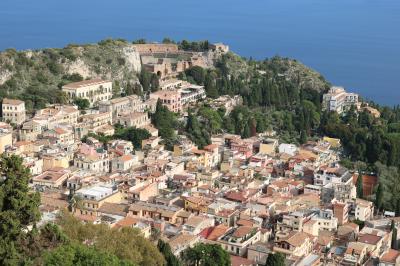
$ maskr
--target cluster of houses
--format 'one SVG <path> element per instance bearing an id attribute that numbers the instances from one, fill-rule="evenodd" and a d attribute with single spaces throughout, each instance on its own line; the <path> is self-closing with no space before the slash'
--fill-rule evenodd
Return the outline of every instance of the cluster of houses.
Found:
<path id="1" fill-rule="evenodd" d="M 157 129 L 151 124 L 149 113 L 154 112 L 158 99 L 173 112 L 181 113 L 190 105 L 205 99 L 204 87 L 171 78 L 159 84 L 162 88 L 145 99 L 135 95 L 112 99 L 112 83 L 99 79 L 89 80 L 65 85 L 63 89 L 71 103 L 76 98 L 88 99 L 92 108 L 83 113 L 73 105 L 53 105 L 36 112 L 31 118 L 26 115 L 24 101 L 3 99 L 0 127 L 0 153 L 20 155 L 32 175 L 31 188 L 41 193 L 41 208 L 43 222 L 52 221 L 60 210 L 69 207 L 78 220 L 89 223 L 104 223 L 116 228 L 127 227 L 138 228 L 146 238 L 161 238 L 167 241 L 175 255 L 199 242 L 218 244 L 230 254 L 233 265 L 264 265 L 269 255 L 277 252 L 285 254 L 287 265 L 360 265 L 366 263 L 385 265 L 400 265 L 400 252 L 391 248 L 392 236 L 391 223 L 400 226 L 400 219 L 389 212 L 387 216 L 377 216 L 372 202 L 357 197 L 355 184 L 358 178 L 362 178 L 364 198 L 369 198 L 377 184 L 377 176 L 355 174 L 339 164 L 340 144 L 339 139 L 325 138 L 299 146 L 280 142 L 269 134 L 261 134 L 245 139 L 240 136 L 226 133 L 212 136 L 210 144 L 200 149 L 185 136 L 180 136 L 172 151 L 165 149 Z M 128 127 L 145 128 L 152 136 L 142 141 L 142 149 L 135 149 L 131 142 L 119 138 L 104 143 L 87 136 L 85 143 L 80 140 L 89 133 L 114 134 L 115 123 Z M 241 103 L 240 97 L 223 96 L 208 103 L 215 108 L 224 107 L 228 112 Z"/>

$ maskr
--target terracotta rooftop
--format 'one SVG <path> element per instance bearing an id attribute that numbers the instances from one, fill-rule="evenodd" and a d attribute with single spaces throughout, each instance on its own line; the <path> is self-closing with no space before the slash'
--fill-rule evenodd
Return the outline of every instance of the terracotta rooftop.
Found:
<path id="1" fill-rule="evenodd" d="M 133 217 L 128 216 L 124 218 L 117 222 L 116 227 L 131 227 L 135 225 L 135 223 L 136 225 L 138 221 L 139 220 Z"/>
<path id="2" fill-rule="evenodd" d="M 2 103 L 5 104 L 13 105 L 17 105 L 24 104 L 24 101 L 19 100 L 15 99 L 12 99 L 4 98 Z"/>
<path id="3" fill-rule="evenodd" d="M 251 232 L 254 228 L 249 226 L 242 226 L 238 227 L 232 235 L 233 237 L 237 238 L 241 238 L 245 236 Z"/>
<path id="4" fill-rule="evenodd" d="M 63 88 L 72 89 L 80 88 L 88 86 L 97 85 L 99 85 L 105 83 L 110 82 L 110 81 L 99 79 L 101 78 L 96 78 L 98 79 L 85 80 L 83 81 L 70 83 L 63 86 Z"/>
<path id="5" fill-rule="evenodd" d="M 239 226 L 245 226 L 252 227 L 254 223 L 252 221 L 245 219 L 240 219 L 235 223 Z"/>
<path id="6" fill-rule="evenodd" d="M 288 242 L 291 245 L 297 247 L 301 246 L 301 245 L 311 236 L 306 233 L 302 232 L 291 232 L 287 238 L 282 241 L 284 241 Z"/>
<path id="7" fill-rule="evenodd" d="M 400 256 L 400 252 L 396 250 L 392 249 L 389 249 L 388 251 L 384 253 L 382 257 L 380 258 L 380 262 L 395 263 L 396 263 L 397 258 Z"/>
<path id="8" fill-rule="evenodd" d="M 230 255 L 231 261 L 231 265 L 234 266 L 249 266 L 256 265 L 253 261 L 248 259 L 244 258 L 238 256 Z"/>
<path id="9" fill-rule="evenodd" d="M 242 192 L 230 191 L 225 194 L 225 198 L 233 201 L 244 202 L 248 199 L 243 195 L 243 193 Z"/>
<path id="10" fill-rule="evenodd" d="M 127 212 L 128 212 L 129 206 L 128 204 L 112 203 L 108 202 L 104 202 L 98 210 L 99 213 L 110 214 L 122 216 L 126 216 Z"/>
<path id="11" fill-rule="evenodd" d="M 226 226 L 222 224 L 219 225 L 213 228 L 209 235 L 205 239 L 215 241 L 222 236 L 228 231 L 229 227 Z"/>
<path id="12" fill-rule="evenodd" d="M 228 217 L 234 213 L 236 211 L 232 209 L 224 209 L 219 211 L 218 211 L 216 215 L 222 217 Z"/>
<path id="13" fill-rule="evenodd" d="M 358 242 L 359 242 L 372 245 L 376 245 L 382 238 L 379 236 L 371 234 L 362 234 L 364 235 L 359 236 Z"/>
<path id="14" fill-rule="evenodd" d="M 129 161 L 133 159 L 133 156 L 128 154 L 126 155 L 124 155 L 118 158 L 120 160 L 124 162 L 125 162 Z"/>

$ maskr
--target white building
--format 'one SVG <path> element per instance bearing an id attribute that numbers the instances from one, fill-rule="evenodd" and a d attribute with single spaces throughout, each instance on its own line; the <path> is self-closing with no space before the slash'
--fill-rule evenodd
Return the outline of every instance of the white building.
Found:
<path id="1" fill-rule="evenodd" d="M 373 217 L 374 207 L 372 202 L 361 199 L 356 199 L 355 218 L 361 221 L 365 221 L 369 220 Z"/>
<path id="2" fill-rule="evenodd" d="M 4 122 L 8 122 L 13 123 L 19 125 L 23 123 L 26 119 L 26 114 L 25 105 L 24 101 L 14 99 L 10 99 L 4 98 L 2 104 L 2 119 Z"/>
<path id="3" fill-rule="evenodd" d="M 358 102 L 358 98 L 359 98 L 358 94 L 346 92 L 343 87 L 331 87 L 331 88 L 328 93 L 324 94 L 323 97 L 323 109 L 326 110 L 330 111 L 334 111 L 340 114 L 341 113 L 349 109 L 351 105 L 356 105 Z"/>
<path id="4" fill-rule="evenodd" d="M 130 170 L 134 165 L 138 164 L 138 158 L 136 155 L 126 154 L 119 157 L 116 157 L 112 159 L 112 171 L 124 172 Z"/>
<path id="5" fill-rule="evenodd" d="M 330 183 L 350 183 L 351 181 L 350 179 L 351 175 L 347 169 L 343 167 L 321 167 L 321 168 L 317 170 L 314 174 L 314 185 L 317 185 L 324 186 Z"/>
<path id="6" fill-rule="evenodd" d="M 180 89 L 181 97 L 181 101 L 183 105 L 191 103 L 194 103 L 202 99 L 205 99 L 206 97 L 206 93 L 204 87 L 205 86 L 201 86 L 190 84 L 186 86 L 184 86 Z"/>
<path id="7" fill-rule="evenodd" d="M 95 106 L 98 102 L 103 101 L 110 100 L 112 97 L 112 82 L 100 79 L 91 79 L 93 80 L 88 80 L 67 84 L 62 87 L 62 91 L 66 93 L 70 103 L 71 103 L 76 99 L 80 98 L 89 100 L 91 106 Z"/>
<path id="8" fill-rule="evenodd" d="M 148 118 L 148 113 L 142 112 L 124 112 L 122 113 L 121 113 L 116 117 L 115 122 L 127 127 L 143 128 L 151 123 L 149 116 Z"/>
<path id="9" fill-rule="evenodd" d="M 332 231 L 336 231 L 338 226 L 338 218 L 335 217 L 332 210 L 328 209 L 324 210 L 320 210 L 316 213 L 318 214 L 311 219 L 314 220 L 318 222 L 318 226 L 320 230 Z"/>
<path id="10" fill-rule="evenodd" d="M 290 144 L 282 143 L 281 145 L 280 143 L 278 150 L 279 148 L 279 153 L 285 153 L 290 155 L 293 156 L 297 153 L 298 149 L 296 145 L 292 144 Z"/>

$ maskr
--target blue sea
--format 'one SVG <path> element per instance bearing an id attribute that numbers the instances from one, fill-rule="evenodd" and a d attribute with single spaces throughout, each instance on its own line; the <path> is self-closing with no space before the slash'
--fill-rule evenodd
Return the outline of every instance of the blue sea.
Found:
<path id="1" fill-rule="evenodd" d="M 12 47 L 18 49 L 30 49 L 48 47 L 63 47 L 70 43 L 81 43 L 96 42 L 107 37 L 131 39 L 145 38 L 150 41 L 161 41 L 165 36 L 178 40 L 184 39 L 197 40 L 208 39 L 213 42 L 223 42 L 229 44 L 232 50 L 243 56 L 262 59 L 276 55 L 295 58 L 320 72 L 333 84 L 343 86 L 381 104 L 394 105 L 400 104 L 400 0 L 248 0 L 244 1 L 212 0 L 169 0 L 111 0 L 0 0 L 0 50 Z"/>

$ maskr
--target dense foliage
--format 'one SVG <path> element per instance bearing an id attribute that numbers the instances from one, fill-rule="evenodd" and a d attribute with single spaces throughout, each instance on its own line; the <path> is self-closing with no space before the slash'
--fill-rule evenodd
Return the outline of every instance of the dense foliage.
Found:
<path id="1" fill-rule="evenodd" d="M 131 141 L 133 145 L 136 149 L 140 149 L 142 144 L 142 140 L 147 139 L 152 135 L 145 129 L 138 128 L 132 127 L 124 127 L 121 125 L 117 124 L 116 126 L 115 124 L 115 133 L 113 137 L 115 139 L 121 139 Z"/>
<path id="2" fill-rule="evenodd" d="M 140 149 L 142 144 L 142 140 L 147 139 L 152 135 L 145 129 L 138 128 L 132 127 L 125 127 L 119 124 L 115 124 L 117 125 L 114 125 L 115 131 L 114 135 L 110 136 L 107 136 L 103 134 L 100 134 L 90 133 L 84 137 L 83 137 L 82 141 L 85 142 L 87 141 L 88 137 L 92 137 L 98 140 L 103 143 L 106 148 L 108 142 L 114 139 L 120 139 L 124 140 L 131 141 L 135 149 Z"/>
<path id="3" fill-rule="evenodd" d="M 66 244 L 68 245 L 63 245 L 50 252 L 47 252 L 44 256 L 44 264 L 50 266 L 91 266 L 89 265 L 98 266 L 133 266 L 134 264 L 128 261 L 122 260 L 116 256 L 108 253 L 99 251 L 92 247 L 89 247 L 82 244 Z"/>
<path id="4" fill-rule="evenodd" d="M 230 266 L 231 262 L 229 253 L 224 250 L 220 245 L 216 244 L 211 244 L 199 243 L 192 247 L 188 248 L 181 253 L 181 258 L 185 265 L 190 266 Z"/>
<path id="5" fill-rule="evenodd" d="M 285 256 L 281 253 L 273 253 L 268 255 L 267 260 L 265 265 L 268 266 L 284 266 L 285 264 Z"/>
<path id="6" fill-rule="evenodd" d="M 75 243 L 91 243 L 93 247 L 100 251 L 115 255 L 120 259 L 127 260 L 134 263 L 136 265 L 163 265 L 165 261 L 163 257 L 152 243 L 144 238 L 141 234 L 139 230 L 132 228 L 110 229 L 108 225 L 102 224 L 95 225 L 93 224 L 84 224 L 79 222 L 72 216 L 67 213 L 64 213 L 61 218 L 59 223 L 64 233 Z"/>
<path id="7" fill-rule="evenodd" d="M 158 249 L 164 257 L 166 261 L 166 266 L 181 266 L 181 262 L 179 260 L 172 252 L 170 245 L 166 242 L 165 243 L 162 239 L 158 240 L 157 247 Z"/>
<path id="8" fill-rule="evenodd" d="M 152 116 L 151 119 L 153 124 L 159 131 L 159 135 L 166 141 L 166 145 L 170 147 L 171 147 L 176 138 L 176 134 L 175 131 L 178 126 L 178 122 L 174 113 L 170 111 L 167 107 L 163 106 L 160 100 L 157 103 L 155 112 Z"/>
<path id="9" fill-rule="evenodd" d="M 29 170 L 22 165 L 22 159 L 16 156 L 6 157 L 4 156 L 0 158 L 0 265 L 11 265 L 16 264 L 24 260 L 22 251 L 18 244 L 19 241 L 23 241 L 32 236 L 36 232 L 29 232 L 27 227 L 39 221 L 40 216 L 38 207 L 40 201 L 38 193 L 29 193 L 28 182 L 30 177 Z"/>

